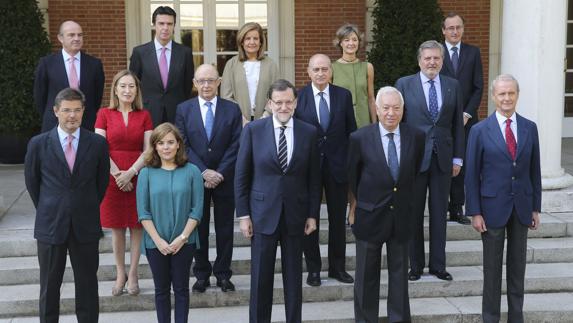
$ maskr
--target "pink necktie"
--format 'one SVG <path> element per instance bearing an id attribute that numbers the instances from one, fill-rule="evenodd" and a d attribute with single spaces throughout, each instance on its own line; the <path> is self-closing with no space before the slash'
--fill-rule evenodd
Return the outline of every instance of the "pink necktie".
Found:
<path id="1" fill-rule="evenodd" d="M 79 82 L 75 65 L 75 57 L 71 56 L 69 59 L 70 64 L 69 69 L 69 74 L 68 78 L 70 87 L 75 89 L 79 89 Z"/>
<path id="2" fill-rule="evenodd" d="M 164 88 L 165 90 L 167 86 L 168 74 L 168 69 L 166 53 L 166 47 L 163 47 L 161 52 L 159 65 L 161 77 Z"/>
<path id="3" fill-rule="evenodd" d="M 68 164 L 71 173 L 72 171 L 73 173 L 74 162 L 75 164 L 76 153 L 73 148 L 72 144 L 74 137 L 73 135 L 68 135 L 67 140 L 67 142 L 64 151 L 66 160 Z"/>
<path id="4" fill-rule="evenodd" d="M 506 123 L 505 135 L 506 137 L 506 143 L 508 150 L 509 153 L 513 160 L 515 160 L 517 147 L 516 140 L 512 130 L 511 129 L 510 125 L 512 120 L 507 118 Z"/>

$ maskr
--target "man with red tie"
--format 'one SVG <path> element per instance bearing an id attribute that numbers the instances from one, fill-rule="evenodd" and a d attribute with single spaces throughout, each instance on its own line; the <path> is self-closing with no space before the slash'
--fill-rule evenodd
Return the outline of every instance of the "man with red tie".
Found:
<path id="1" fill-rule="evenodd" d="M 535 230 L 540 226 L 541 192 L 541 179 L 539 141 L 536 124 L 516 113 L 516 106 L 519 95 L 519 84 L 513 76 L 507 74 L 496 77 L 492 84 L 492 99 L 496 106 L 496 112 L 471 128 L 468 141 L 465 178 L 467 199 L 466 214 L 472 217 L 472 227 L 481 234 L 483 246 L 484 283 L 483 288 L 482 315 L 483 322 L 500 322 L 500 309 L 504 242 L 507 231 L 507 254 L 506 258 L 508 313 L 508 322 L 523 322 L 524 278 L 526 263 L 527 240 L 528 228 Z"/>

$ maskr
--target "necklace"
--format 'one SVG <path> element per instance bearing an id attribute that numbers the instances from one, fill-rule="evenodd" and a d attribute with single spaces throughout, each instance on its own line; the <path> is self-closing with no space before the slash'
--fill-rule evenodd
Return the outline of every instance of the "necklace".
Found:
<path id="1" fill-rule="evenodd" d="M 358 59 L 359 58 L 355 57 L 351 60 L 348 60 L 343 57 L 340 57 L 341 60 L 347 63 L 351 63 L 357 61 Z"/>

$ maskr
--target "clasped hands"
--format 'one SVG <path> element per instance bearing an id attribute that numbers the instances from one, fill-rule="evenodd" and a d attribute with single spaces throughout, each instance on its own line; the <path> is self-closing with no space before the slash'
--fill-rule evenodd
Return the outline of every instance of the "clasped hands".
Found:
<path id="1" fill-rule="evenodd" d="M 129 192 L 133 190 L 134 186 L 132 182 L 131 181 L 132 179 L 135 175 L 134 171 L 131 168 L 128 170 L 123 171 L 119 170 L 114 173 L 111 174 L 115 178 L 116 184 L 121 191 L 125 192 Z"/>
<path id="2" fill-rule="evenodd" d="M 208 169 L 206 169 L 203 173 L 202 175 L 205 182 L 204 183 L 205 188 L 212 189 L 216 188 L 220 183 L 224 181 L 224 179 L 223 175 L 214 170 Z"/>
<path id="3" fill-rule="evenodd" d="M 159 237 L 158 241 L 154 241 L 154 242 L 158 249 L 163 255 L 176 254 L 182 247 L 185 243 L 185 240 L 182 239 L 178 237 L 174 239 L 171 243 L 167 243 L 164 239 L 160 238 Z"/>
<path id="4" fill-rule="evenodd" d="M 252 222 L 250 217 L 247 217 L 240 219 L 240 229 L 243 234 L 245 238 L 251 238 L 253 235 L 253 227 Z M 316 220 L 317 219 L 311 218 L 307 218 L 305 225 L 304 232 L 305 235 L 309 235 L 317 229 Z"/>

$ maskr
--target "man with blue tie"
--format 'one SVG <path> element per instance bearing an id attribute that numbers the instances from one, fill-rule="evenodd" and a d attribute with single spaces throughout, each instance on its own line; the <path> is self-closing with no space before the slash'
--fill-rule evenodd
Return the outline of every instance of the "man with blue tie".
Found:
<path id="1" fill-rule="evenodd" d="M 481 234 L 483 249 L 483 268 L 484 274 L 483 285 L 482 318 L 484 323 L 496 323 L 500 321 L 500 312 L 504 241 L 507 232 L 506 272 L 508 312 L 508 322 L 524 322 L 523 310 L 528 228 L 536 231 L 540 224 L 541 198 L 541 179 L 539 137 L 536 124 L 516 113 L 516 106 L 519 95 L 519 84 L 512 75 L 506 74 L 497 76 L 492 83 L 491 94 L 497 110 L 486 119 L 475 125 L 470 132 L 468 143 L 465 180 L 467 199 L 466 213 L 472 217 L 472 227 Z"/>
<path id="2" fill-rule="evenodd" d="M 272 117 L 256 120 L 246 125 L 242 133 L 236 167 L 235 184 L 236 213 L 240 221 L 240 228 L 244 236 L 251 239 L 251 279 L 249 312 L 250 322 L 271 322 L 274 275 L 277 244 L 281 245 L 281 260 L 286 318 L 286 322 L 293 323 L 302 322 L 302 241 L 304 236 L 316 230 L 317 217 L 320 206 L 320 177 L 318 152 L 316 144 L 317 131 L 315 127 L 302 121 L 292 118 L 297 105 L 296 90 L 290 82 L 280 79 L 272 84 L 267 95 L 272 113 Z"/>
<path id="3" fill-rule="evenodd" d="M 307 71 L 311 81 L 308 85 L 301 89 L 297 107 L 294 117 L 315 126 L 318 132 L 317 145 L 320 153 L 321 177 L 325 193 L 328 215 L 329 228 L 328 243 L 328 276 L 344 283 L 354 283 L 353 277 L 345 271 L 346 249 L 346 233 L 345 218 L 347 206 L 348 188 L 347 173 L 348 139 L 351 133 L 357 129 L 354 112 L 351 92 L 344 88 L 329 83 L 332 76 L 332 70 L 330 58 L 323 54 L 315 54 L 310 58 Z M 304 254 L 308 271 L 307 284 L 311 286 L 320 286 L 321 257 L 319 246 L 319 231 L 317 226 L 317 231 L 304 238 Z"/>
<path id="4" fill-rule="evenodd" d="M 62 45 L 62 50 L 41 58 L 36 68 L 34 82 L 34 102 L 42 121 L 42 133 L 52 130 L 58 123 L 57 117 L 53 114 L 54 101 L 57 94 L 62 90 L 69 87 L 81 90 L 86 99 L 84 112 L 81 127 L 93 131 L 97 112 L 101 105 L 105 79 L 102 62 L 97 58 L 81 52 L 84 34 L 80 25 L 73 21 L 65 21 L 60 26 L 57 38 Z"/>
<path id="5" fill-rule="evenodd" d="M 242 124 L 241 112 L 238 105 L 217 96 L 217 90 L 221 80 L 215 67 L 209 64 L 203 64 L 196 70 L 194 83 L 198 91 L 198 97 L 193 98 L 178 105 L 176 115 L 176 125 L 179 129 L 183 137 L 188 159 L 201 170 L 204 181 L 204 202 L 203 217 L 198 229 L 199 234 L 200 248 L 195 251 L 195 264 L 193 268 L 194 275 L 197 280 L 191 289 L 195 292 L 204 292 L 210 284 L 210 275 L 213 274 L 217 280 L 217 285 L 223 292 L 234 291 L 235 287 L 231 281 L 232 272 L 230 268 L 233 250 L 234 214 L 235 205 L 233 187 L 235 167 Z M 212 266 L 209 260 L 209 238 L 211 203 L 213 201 L 217 256 Z"/>
<path id="6" fill-rule="evenodd" d="M 424 155 L 413 193 L 414 235 L 410 245 L 410 265 L 409 280 L 419 280 L 424 271 L 425 260 L 423 224 L 426 196 L 429 189 L 429 229 L 430 233 L 429 264 L 429 273 L 443 280 L 453 280 L 451 274 L 446 271 L 446 215 L 451 178 L 458 175 L 463 164 L 464 148 L 463 109 L 462 95 L 458 82 L 454 79 L 440 74 L 444 55 L 444 47 L 434 39 L 421 44 L 418 50 L 418 62 L 421 72 L 401 78 L 396 82 L 396 88 L 402 93 L 405 103 L 405 112 L 403 122 L 423 131 L 426 136 Z"/>

